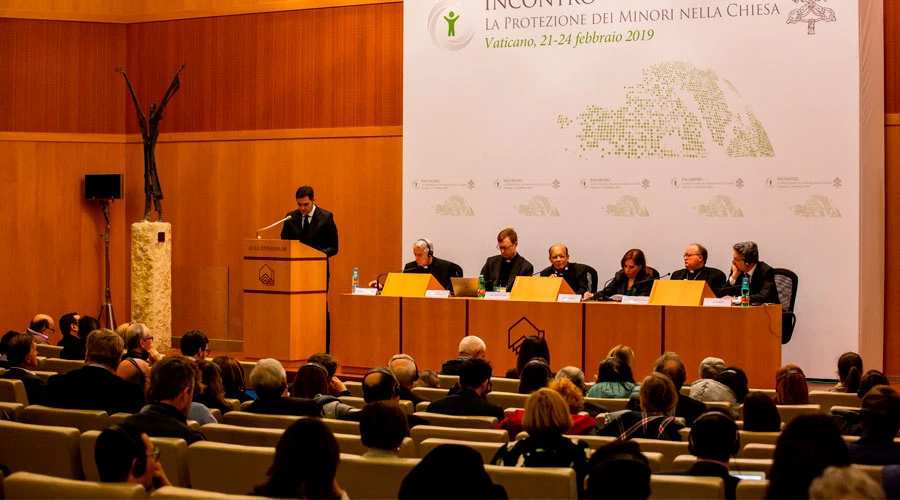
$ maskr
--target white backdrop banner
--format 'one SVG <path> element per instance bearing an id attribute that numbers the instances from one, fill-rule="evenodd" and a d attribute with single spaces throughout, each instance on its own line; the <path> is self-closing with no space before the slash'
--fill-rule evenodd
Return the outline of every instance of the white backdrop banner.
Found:
<path id="1" fill-rule="evenodd" d="M 436 255 L 461 264 L 466 276 L 477 276 L 486 258 L 496 253 L 496 234 L 504 227 L 514 227 L 519 235 L 519 252 L 540 270 L 548 265 L 547 250 L 555 242 L 567 244 L 573 261 L 594 265 L 602 283 L 620 268 L 620 257 L 630 248 L 643 248 L 649 265 L 664 273 L 681 268 L 683 248 L 696 241 L 710 250 L 709 265 L 729 272 L 733 242 L 756 240 L 763 261 L 799 274 L 795 339 L 784 348 L 784 361 L 799 364 L 809 376 L 834 377 L 836 358 L 844 351 L 858 349 L 859 293 L 857 257 L 859 246 L 860 111 L 859 18 L 857 1 L 790 0 L 740 2 L 690 0 L 417 0 L 404 2 L 403 242 L 427 236 L 434 241 Z"/>

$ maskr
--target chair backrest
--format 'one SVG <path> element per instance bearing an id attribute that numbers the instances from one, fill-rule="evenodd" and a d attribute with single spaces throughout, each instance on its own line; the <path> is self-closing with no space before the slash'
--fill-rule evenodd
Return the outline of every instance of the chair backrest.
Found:
<path id="1" fill-rule="evenodd" d="M 208 499 L 221 500 L 260 500 L 267 497 L 260 497 L 245 495 L 232 495 L 197 489 L 172 486 L 165 486 L 154 491 L 149 497 L 153 499 L 189 499 L 204 500 Z"/>
<path id="2" fill-rule="evenodd" d="M 318 419 L 327 426 L 334 433 L 347 434 L 360 435 L 359 422 L 323 418 Z"/>
<path id="3" fill-rule="evenodd" d="M 740 452 L 737 458 L 766 459 L 772 459 L 774 455 L 776 445 L 772 444 L 751 443 L 744 446 Z"/>
<path id="4" fill-rule="evenodd" d="M 185 440 L 178 438 L 150 437 L 151 441 L 156 448 L 160 449 L 160 462 L 170 481 L 174 486 L 190 487 L 190 480 L 188 462 L 188 448 Z M 101 432 L 93 430 L 82 433 L 80 439 L 80 451 L 85 481 L 100 481 L 99 471 L 97 467 L 95 449 L 97 440 Z"/>
<path id="5" fill-rule="evenodd" d="M 510 392 L 491 391 L 487 395 L 487 401 L 503 408 L 524 408 L 529 395 L 527 394 L 521 394 Z"/>
<path id="6" fill-rule="evenodd" d="M 774 268 L 774 278 L 780 302 L 784 311 L 789 312 L 793 312 L 797 293 L 798 275 L 789 269 L 781 268 Z"/>
<path id="7" fill-rule="evenodd" d="M 98 499 L 147 499 L 147 494 L 142 485 L 125 483 L 104 483 L 60 478 L 29 472 L 16 472 L 4 480 L 6 498 L 77 499 L 87 498 Z"/>
<path id="8" fill-rule="evenodd" d="M 519 408 L 505 408 L 504 411 L 504 417 L 508 417 L 513 413 L 517 411 L 523 410 L 525 409 Z"/>
<path id="9" fill-rule="evenodd" d="M 449 390 L 445 389 L 440 389 L 425 387 L 414 387 L 411 391 L 418 396 L 428 401 L 435 401 L 442 398 L 447 396 Z"/>
<path id="10" fill-rule="evenodd" d="M 822 413 L 821 406 L 817 404 L 809 404 L 805 405 L 776 405 L 783 423 L 786 425 L 798 416 L 803 415 L 817 414 Z"/>
<path id="11" fill-rule="evenodd" d="M 119 412 L 109 416 L 108 419 L 108 426 L 117 425 L 122 425 L 126 419 L 133 414 Z"/>
<path id="12" fill-rule="evenodd" d="M 430 404 L 430 401 L 424 401 L 415 405 L 415 411 L 418 412 L 427 412 L 427 409 Z"/>
<path id="13" fill-rule="evenodd" d="M 362 409 L 366 404 L 365 400 L 361 397 L 349 396 L 343 396 L 339 399 L 342 403 L 346 404 L 358 409 Z"/>
<path id="14" fill-rule="evenodd" d="M 240 402 L 240 406 L 239 411 L 242 411 L 246 409 L 255 402 L 253 401 L 255 400 L 249 400 L 241 403 Z"/>
<path id="15" fill-rule="evenodd" d="M 662 471 L 672 470 L 672 463 L 676 457 L 689 453 L 687 442 L 680 442 L 659 440 L 651 439 L 637 438 L 631 440 L 638 443 L 642 452 L 656 452 L 662 454 Z"/>
<path id="16" fill-rule="evenodd" d="M 822 391 L 809 391 L 809 400 L 810 404 L 820 404 L 822 413 L 828 413 L 832 407 L 850 407 L 859 408 L 861 405 L 861 399 L 854 393 L 845 393 Z"/>
<path id="17" fill-rule="evenodd" d="M 284 429 L 266 428 L 255 428 L 224 424 L 208 424 L 202 427 L 202 432 L 209 441 L 235 444 L 247 446 L 275 447 L 283 434 Z"/>
<path id="18" fill-rule="evenodd" d="M 268 415 L 251 413 L 240 411 L 227 412 L 223 417 L 223 423 L 233 425 L 245 427 L 266 428 L 285 429 L 302 417 L 296 416 Z"/>
<path id="19" fill-rule="evenodd" d="M 598 274 L 595 268 L 589 265 L 585 264 L 578 264 L 583 266 L 584 272 L 587 273 L 589 282 L 589 291 L 593 294 L 597 294 L 598 284 Z"/>
<path id="20" fill-rule="evenodd" d="M 766 494 L 769 484 L 769 480 L 743 480 L 738 483 L 736 491 L 736 500 L 762 500 L 766 498 Z"/>
<path id="21" fill-rule="evenodd" d="M 492 391 L 496 392 L 517 393 L 520 381 L 520 379 L 500 377 L 492 377 L 491 380 Z"/>
<path id="22" fill-rule="evenodd" d="M 731 458 L 729 462 L 730 471 L 763 472 L 768 475 L 772 466 L 772 459 Z M 697 457 L 692 455 L 682 455 L 675 458 L 673 462 L 673 470 L 677 470 L 688 469 L 697 461 Z"/>
<path id="23" fill-rule="evenodd" d="M 433 413 L 423 412 L 415 414 L 429 421 L 429 425 L 448 427 L 480 429 L 495 429 L 498 423 L 497 417 L 471 416 L 458 416 Z"/>
<path id="24" fill-rule="evenodd" d="M 485 468 L 494 483 L 502 485 L 505 489 L 510 500 L 527 499 L 577 499 L 576 474 L 572 468 L 532 468 L 486 465 Z"/>
<path id="25" fill-rule="evenodd" d="M 33 373 L 39 377 L 46 383 L 49 379 L 52 375 L 56 375 L 58 374 L 54 372 L 43 371 L 39 371 L 36 370 L 31 372 Z"/>
<path id="26" fill-rule="evenodd" d="M 458 383 L 459 379 L 458 375 L 438 375 L 439 380 L 441 389 L 450 389 Z"/>
<path id="27" fill-rule="evenodd" d="M 705 477 L 674 475 L 662 475 L 652 474 L 651 479 L 651 492 L 650 499 L 725 499 L 725 488 L 724 481 L 717 477 Z"/>
<path id="28" fill-rule="evenodd" d="M 46 344 L 37 344 L 35 345 L 38 355 L 47 358 L 60 358 L 60 354 L 63 348 L 62 346 L 58 346 Z"/>
<path id="29" fill-rule="evenodd" d="M 626 410 L 629 399 L 625 398 L 585 398 L 585 402 L 589 402 L 601 406 L 610 412 Z"/>
<path id="30" fill-rule="evenodd" d="M 21 380 L 13 379 L 0 379 L 0 402 L 18 403 L 27 406 L 29 404 L 24 384 Z"/>
<path id="31" fill-rule="evenodd" d="M 884 466 L 871 465 L 853 464 L 853 467 L 855 467 L 866 473 L 870 478 L 878 484 L 883 486 L 883 472 Z"/>
<path id="32" fill-rule="evenodd" d="M 25 406 L 21 403 L 4 402 L 0 402 L 0 419 L 4 419 L 10 421 L 21 422 Z"/>
<path id="33" fill-rule="evenodd" d="M 435 448 L 444 444 L 453 444 L 467 446 L 481 453 L 484 464 L 489 464 L 499 449 L 507 444 L 506 443 L 494 442 L 458 441 L 459 440 L 436 438 L 429 438 L 418 444 L 418 454 L 419 458 L 423 458 Z"/>
<path id="34" fill-rule="evenodd" d="M 777 393 L 775 389 L 759 389 L 751 388 L 747 391 L 749 392 L 761 392 L 765 394 L 774 399 L 775 398 Z"/>
<path id="35" fill-rule="evenodd" d="M 37 366 L 37 370 L 52 372 L 59 374 L 63 374 L 75 369 L 83 368 L 84 364 L 84 361 L 78 360 L 69 360 L 54 358 L 47 358 Z"/>
<path id="36" fill-rule="evenodd" d="M 690 386 L 688 385 L 683 385 L 679 391 L 679 394 L 683 396 L 690 396 Z"/>
<path id="37" fill-rule="evenodd" d="M 109 426 L 107 412 L 100 410 L 78 410 L 54 408 L 38 405 L 31 405 L 24 408 L 22 415 L 22 423 L 51 426 L 75 427 L 81 432 L 96 430 L 103 430 Z"/>
<path id="38" fill-rule="evenodd" d="M 211 408 L 209 409 L 210 413 L 216 421 L 218 423 L 222 423 L 224 422 L 223 415 L 220 409 L 216 408 Z"/>
<path id="39" fill-rule="evenodd" d="M 75 427 L 66 427 L 44 426 L 5 421 L 0 421 L 0 464 L 6 465 L 11 472 L 24 471 L 64 478 L 81 480 L 83 477 L 80 454 L 80 432 Z"/>
<path id="40" fill-rule="evenodd" d="M 743 447 L 749 444 L 768 444 L 772 445 L 776 444 L 781 432 L 753 432 L 741 430 L 739 431 L 741 447 Z"/>
<path id="41" fill-rule="evenodd" d="M 734 408 L 733 404 L 729 402 L 711 401 L 704 402 L 708 410 L 718 409 L 724 412 L 728 415 L 733 415 Z"/>
<path id="42" fill-rule="evenodd" d="M 662 471 L 663 455 L 657 452 L 641 452 L 647 459 L 652 473 L 658 473 Z"/>
<path id="43" fill-rule="evenodd" d="M 357 381 L 345 381 L 344 384 L 346 388 L 351 394 L 354 397 L 362 398 L 363 394 L 362 383 Z"/>
<path id="44" fill-rule="evenodd" d="M 415 441 L 417 445 L 426 439 L 431 438 L 439 438 L 463 441 L 492 442 L 504 443 L 509 441 L 509 436 L 506 430 L 488 429 L 470 429 L 435 426 L 430 425 L 428 426 L 417 426 L 410 429 L 410 437 Z"/>
<path id="45" fill-rule="evenodd" d="M 585 442 L 594 450 L 611 442 L 617 440 L 617 437 L 601 436 L 580 436 L 567 436 L 567 437 L 581 440 Z"/>
<path id="46" fill-rule="evenodd" d="M 341 453 L 346 454 L 361 456 L 368 451 L 367 447 L 363 444 L 360 435 L 356 434 L 347 434 L 333 433 L 336 439 Z M 402 458 L 416 458 L 416 446 L 414 441 L 410 438 L 406 437 L 401 444 L 399 450 L 399 456 Z"/>
<path id="47" fill-rule="evenodd" d="M 397 498 L 402 481 L 405 477 L 420 460 L 411 458 L 389 459 L 364 458 L 360 456 L 341 453 L 337 475 L 337 481 L 346 492 L 350 498 Z"/>
<path id="48" fill-rule="evenodd" d="M 267 478 L 266 473 L 273 462 L 276 448 L 268 447 L 255 447 L 205 441 L 198 441 L 188 447 L 188 460 L 192 487 L 205 490 L 231 494 L 248 494 L 256 486 L 265 482 Z"/>
<path id="49" fill-rule="evenodd" d="M 241 405 L 240 400 L 236 399 L 226 398 L 225 399 L 226 404 L 234 410 L 239 411 L 241 410 Z"/>

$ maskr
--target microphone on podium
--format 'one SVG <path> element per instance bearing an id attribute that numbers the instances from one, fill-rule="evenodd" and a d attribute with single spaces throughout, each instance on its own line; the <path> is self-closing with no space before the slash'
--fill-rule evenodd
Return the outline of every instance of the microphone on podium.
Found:
<path id="1" fill-rule="evenodd" d="M 261 238 L 260 233 L 261 232 L 265 230 L 269 229 L 277 225 L 290 220 L 292 219 L 292 215 L 287 215 L 287 216 L 280 220 L 276 222 L 265 227 L 261 228 L 256 231 L 256 238 L 259 239 Z"/>
<path id="2" fill-rule="evenodd" d="M 646 283 L 665 278 L 671 276 L 672 272 L 670 272 L 658 277 L 654 277 L 640 281 L 636 282 L 632 285 L 632 287 L 637 286 L 637 285 Z"/>

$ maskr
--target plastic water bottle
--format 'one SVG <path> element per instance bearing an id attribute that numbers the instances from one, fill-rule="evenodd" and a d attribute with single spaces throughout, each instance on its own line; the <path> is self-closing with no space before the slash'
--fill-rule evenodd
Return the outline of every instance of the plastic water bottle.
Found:
<path id="1" fill-rule="evenodd" d="M 357 267 L 354 267 L 352 276 L 351 289 L 351 293 L 353 293 L 358 289 L 359 285 L 359 271 Z"/>
<path id="2" fill-rule="evenodd" d="M 745 275 L 742 280 L 741 289 L 741 307 L 746 308 L 750 306 L 750 293 L 749 278 Z"/>
<path id="3" fill-rule="evenodd" d="M 479 275 L 478 282 L 478 284 L 477 295 L 479 299 L 483 299 L 485 297 L 486 291 L 486 287 L 484 277 L 483 275 Z"/>

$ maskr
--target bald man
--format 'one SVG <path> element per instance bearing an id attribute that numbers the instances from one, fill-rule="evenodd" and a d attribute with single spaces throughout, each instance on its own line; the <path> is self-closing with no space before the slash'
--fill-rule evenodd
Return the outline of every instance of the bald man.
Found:
<path id="1" fill-rule="evenodd" d="M 590 290 L 589 274 L 585 265 L 574 263 L 570 263 L 568 250 L 566 246 L 558 242 L 549 248 L 549 254 L 550 266 L 541 271 L 540 276 L 545 277 L 555 276 L 563 278 L 576 294 L 582 295 Z"/>
<path id="2" fill-rule="evenodd" d="M 50 335 L 55 333 L 55 322 L 53 318 L 46 314 L 37 314 L 32 320 L 26 333 L 33 335 L 36 344 L 50 344 Z"/>

